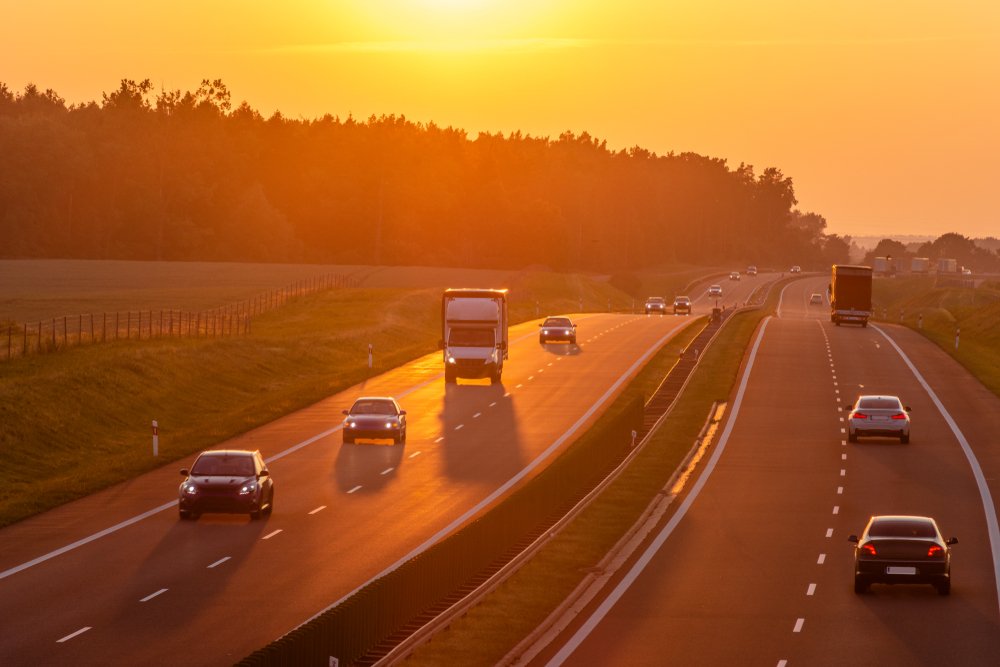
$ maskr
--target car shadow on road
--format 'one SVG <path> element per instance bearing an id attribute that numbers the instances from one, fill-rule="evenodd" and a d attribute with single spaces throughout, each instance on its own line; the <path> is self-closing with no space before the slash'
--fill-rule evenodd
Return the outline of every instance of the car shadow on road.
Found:
<path id="1" fill-rule="evenodd" d="M 354 443 L 341 444 L 334 465 L 333 471 L 338 488 L 344 493 L 357 489 L 356 493 L 376 493 L 381 491 L 395 478 L 404 460 L 405 443 L 392 444 L 391 440 L 361 440 Z"/>
<path id="2" fill-rule="evenodd" d="M 477 480 L 488 482 L 506 481 L 512 472 L 521 469 L 521 436 L 511 396 L 502 384 L 475 383 L 446 385 L 442 411 L 440 415 L 444 473 L 452 480 Z"/>
<path id="3" fill-rule="evenodd" d="M 559 356 L 574 356 L 582 354 L 583 350 L 579 344 L 571 343 L 545 343 L 540 345 L 547 353 Z"/>

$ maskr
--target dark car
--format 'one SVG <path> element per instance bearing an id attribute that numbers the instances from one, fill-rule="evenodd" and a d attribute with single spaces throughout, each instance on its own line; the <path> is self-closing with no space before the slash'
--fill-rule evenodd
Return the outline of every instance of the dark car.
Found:
<path id="1" fill-rule="evenodd" d="M 396 445 L 406 441 L 406 413 L 392 397 L 359 397 L 349 410 L 344 410 L 343 442 L 348 445 L 359 439 L 391 439 Z"/>
<path id="2" fill-rule="evenodd" d="M 539 341 L 541 345 L 551 341 L 565 341 L 571 344 L 576 344 L 577 340 L 576 330 L 576 326 L 569 317 L 547 317 L 540 325 Z"/>
<path id="3" fill-rule="evenodd" d="M 259 451 L 235 450 L 212 450 L 201 453 L 190 470 L 184 468 L 180 472 L 185 478 L 179 489 L 179 514 L 181 519 L 194 519 L 206 512 L 231 513 L 248 513 L 254 520 L 273 511 L 273 481 Z"/>
<path id="4" fill-rule="evenodd" d="M 673 312 L 675 315 L 682 314 L 690 315 L 692 311 L 692 304 L 690 298 L 687 296 L 676 296 L 673 302 Z"/>
<path id="5" fill-rule="evenodd" d="M 847 539 L 854 544 L 854 593 L 865 593 L 872 583 L 897 584 L 932 584 L 940 595 L 949 595 L 951 586 L 951 546 L 959 542 L 955 537 L 945 540 L 933 518 L 920 516 L 886 515 L 872 517 L 861 536 L 852 535 Z"/>
<path id="6" fill-rule="evenodd" d="M 650 297 L 646 300 L 644 308 L 646 314 L 655 313 L 665 313 L 667 308 L 665 300 L 661 297 Z"/>

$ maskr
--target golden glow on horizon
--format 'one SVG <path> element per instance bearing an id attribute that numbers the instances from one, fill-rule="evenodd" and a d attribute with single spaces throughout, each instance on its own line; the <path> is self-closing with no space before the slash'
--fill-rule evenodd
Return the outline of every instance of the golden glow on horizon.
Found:
<path id="1" fill-rule="evenodd" d="M 805 3 L 800 0 L 719 1 L 669 0 L 289 0 L 278 5 L 217 0 L 147 0 L 139 4 L 122 0 L 50 0 L 44 3 L 5 2 L 6 34 L 0 44 L 0 80 L 17 92 L 29 83 L 55 90 L 71 103 L 98 100 L 123 78 L 150 78 L 157 89 L 194 89 L 202 78 L 223 78 L 237 103 L 244 99 L 266 116 L 278 109 L 287 117 L 401 114 L 410 119 L 460 127 L 471 133 L 521 130 L 535 136 L 587 131 L 615 149 L 638 145 L 660 153 L 692 151 L 758 167 L 776 166 L 793 178 L 802 208 L 826 215 L 831 231 L 996 234 L 1000 226 L 992 199 L 994 163 L 1000 148 L 1000 5 L 976 0 L 900 0 Z"/>

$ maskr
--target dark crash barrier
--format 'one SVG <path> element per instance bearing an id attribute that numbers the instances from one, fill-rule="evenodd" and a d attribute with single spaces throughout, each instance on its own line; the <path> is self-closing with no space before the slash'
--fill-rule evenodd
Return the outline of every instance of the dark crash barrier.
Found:
<path id="1" fill-rule="evenodd" d="M 618 464 L 632 444 L 632 431 L 641 427 L 643 416 L 642 396 L 630 398 L 621 413 L 601 421 L 541 473 L 491 511 L 380 579 L 374 580 L 347 600 L 236 663 L 243 667 L 309 665 L 328 666 L 335 657 L 340 666 L 360 663 L 383 643 L 416 630 L 426 613 L 456 600 L 481 579 L 483 571 L 491 572 L 503 561 L 552 524 Z"/>

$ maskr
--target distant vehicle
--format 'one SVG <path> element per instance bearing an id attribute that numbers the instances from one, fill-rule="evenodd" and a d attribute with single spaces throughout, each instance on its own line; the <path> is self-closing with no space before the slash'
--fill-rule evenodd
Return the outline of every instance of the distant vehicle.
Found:
<path id="1" fill-rule="evenodd" d="M 887 256 L 885 257 L 874 257 L 872 261 L 872 266 L 873 274 L 879 276 L 890 276 L 896 274 L 896 259 Z"/>
<path id="2" fill-rule="evenodd" d="M 646 314 L 657 313 L 665 313 L 667 308 L 666 303 L 663 297 L 650 297 L 646 300 L 644 308 Z"/>
<path id="3" fill-rule="evenodd" d="M 493 384 L 499 383 L 502 377 L 503 363 L 508 357 L 508 291 L 504 289 L 446 289 L 442 297 L 442 338 L 439 342 L 445 363 L 445 383 L 455 383 L 457 378 L 489 378 Z"/>
<path id="4" fill-rule="evenodd" d="M 721 285 L 714 284 L 709 287 L 708 292 L 709 297 L 722 297 L 722 290 Z"/>
<path id="5" fill-rule="evenodd" d="M 832 270 L 832 277 L 830 288 L 831 321 L 838 326 L 842 323 L 859 323 L 865 328 L 872 313 L 872 268 L 867 266 L 843 265 L 833 265 Z"/>
<path id="6" fill-rule="evenodd" d="M 752 265 L 751 265 L 747 267 L 746 274 L 751 277 L 755 277 L 757 275 L 758 271 L 756 266 Z"/>
<path id="7" fill-rule="evenodd" d="M 200 454 L 190 470 L 181 468 L 180 474 L 186 478 L 179 488 L 179 515 L 181 519 L 195 519 L 205 512 L 228 513 L 248 513 L 254 520 L 265 514 L 270 514 L 273 509 L 273 481 L 259 451 L 235 450 L 210 450 Z"/>
<path id="8" fill-rule="evenodd" d="M 741 278 L 740 272 L 734 271 L 729 273 L 729 280 L 734 281 L 739 281 Z"/>
<path id="9" fill-rule="evenodd" d="M 926 273 L 929 271 L 930 263 L 930 258 L 918 258 L 916 257 L 911 259 L 911 273 Z"/>
<path id="10" fill-rule="evenodd" d="M 798 265 L 793 265 L 790 269 L 790 273 L 800 273 L 802 268 Z"/>
<path id="11" fill-rule="evenodd" d="M 675 315 L 682 314 L 690 315 L 692 311 L 692 304 L 690 298 L 687 296 L 676 296 L 673 302 L 673 312 Z"/>
<path id="12" fill-rule="evenodd" d="M 897 584 L 932 584 L 940 595 L 949 595 L 951 587 L 951 547 L 959 542 L 955 537 L 945 540 L 934 519 L 929 517 L 898 515 L 872 516 L 860 538 L 856 535 L 850 535 L 847 540 L 854 543 L 854 590 L 858 595 L 867 592 L 872 583 Z"/>
<path id="13" fill-rule="evenodd" d="M 939 258 L 937 262 L 937 273 L 958 273 L 959 269 L 956 258 Z"/>
<path id="14" fill-rule="evenodd" d="M 823 301 L 823 296 L 819 293 L 812 293 L 809 300 L 810 305 L 822 305 Z"/>
<path id="15" fill-rule="evenodd" d="M 859 437 L 872 436 L 898 437 L 902 444 L 910 443 L 910 427 L 909 406 L 904 406 L 897 396 L 862 395 L 854 403 L 846 405 L 845 409 L 850 410 L 848 418 L 848 441 L 857 443 Z"/>
<path id="16" fill-rule="evenodd" d="M 565 341 L 571 344 L 576 344 L 577 340 L 576 332 L 577 326 L 567 317 L 547 317 L 540 325 L 539 340 L 540 344 L 544 344 L 550 341 Z"/>
<path id="17" fill-rule="evenodd" d="M 372 397 L 358 397 L 350 410 L 343 410 L 345 417 L 343 428 L 343 442 L 348 445 L 360 439 L 392 439 L 395 444 L 405 443 L 406 437 L 406 411 L 402 409 L 393 397 Z"/>

